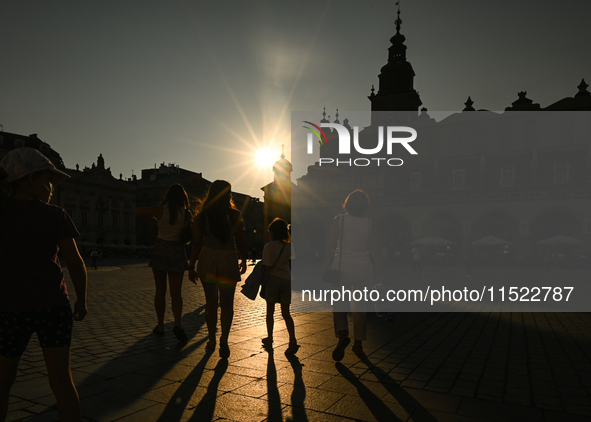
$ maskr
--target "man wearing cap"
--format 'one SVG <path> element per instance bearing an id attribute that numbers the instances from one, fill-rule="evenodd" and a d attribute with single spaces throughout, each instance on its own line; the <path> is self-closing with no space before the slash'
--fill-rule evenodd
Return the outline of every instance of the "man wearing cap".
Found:
<path id="1" fill-rule="evenodd" d="M 81 321 L 86 316 L 86 268 L 74 240 L 79 234 L 71 219 L 63 208 L 48 203 L 53 193 L 53 187 L 70 177 L 65 173 L 60 171 L 40 152 L 31 148 L 18 148 L 9 152 L 0 162 L 0 420 L 6 419 L 10 389 L 16 377 L 19 359 L 35 331 L 45 359 L 50 385 L 57 401 L 60 420 L 77 421 L 81 418 L 79 398 L 72 378 L 70 366 L 70 349 L 73 320 Z M 77 299 L 72 312 L 63 272 L 58 257 L 58 250 L 67 262 L 70 276 L 75 289 Z"/>

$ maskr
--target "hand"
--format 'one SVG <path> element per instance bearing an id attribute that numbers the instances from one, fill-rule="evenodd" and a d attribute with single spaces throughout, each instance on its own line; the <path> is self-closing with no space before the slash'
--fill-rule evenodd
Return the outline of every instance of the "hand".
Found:
<path id="1" fill-rule="evenodd" d="M 247 268 L 247 260 L 242 259 L 240 265 L 240 274 L 244 274 L 246 272 Z"/>
<path id="2" fill-rule="evenodd" d="M 190 268 L 188 273 L 189 279 L 189 280 L 195 284 L 196 284 L 197 276 L 195 268 Z"/>
<path id="3" fill-rule="evenodd" d="M 74 306 L 74 310 L 73 315 L 75 321 L 82 321 L 87 314 L 87 310 L 86 303 L 78 301 L 77 301 Z"/>

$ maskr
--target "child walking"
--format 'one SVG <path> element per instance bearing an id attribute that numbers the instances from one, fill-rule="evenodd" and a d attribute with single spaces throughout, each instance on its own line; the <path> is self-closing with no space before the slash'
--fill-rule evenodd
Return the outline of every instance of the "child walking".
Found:
<path id="1" fill-rule="evenodd" d="M 79 421 L 81 417 L 79 396 L 73 382 L 70 365 L 70 349 L 73 320 L 80 321 L 86 316 L 86 268 L 77 248 L 74 238 L 79 234 L 71 219 L 63 208 L 48 204 L 53 192 L 53 187 L 67 179 L 68 175 L 56 169 L 44 155 L 32 148 L 19 148 L 11 151 L 0 161 L 0 422 L 6 419 L 10 390 L 16 377 L 19 360 L 27 345 L 33 332 L 36 332 L 45 359 L 50 385 L 55 396 L 61 421 Z M 66 260 L 77 298 L 73 313 L 70 305 L 64 275 L 57 255 L 59 250 Z"/>
<path id="2" fill-rule="evenodd" d="M 293 250 L 290 241 L 290 236 L 287 223 L 283 220 L 279 218 L 275 218 L 269 226 L 269 241 L 265 246 L 263 251 L 262 262 L 269 274 L 265 289 L 264 297 L 267 303 L 266 321 L 268 337 L 262 339 L 262 343 L 266 346 L 271 346 L 273 342 L 274 316 L 275 304 L 280 302 L 282 315 L 289 335 L 289 344 L 285 354 L 296 354 L 299 348 L 295 335 L 295 331 L 294 322 L 290 312 L 291 294 L 291 282 L 290 259 L 294 258 Z"/>

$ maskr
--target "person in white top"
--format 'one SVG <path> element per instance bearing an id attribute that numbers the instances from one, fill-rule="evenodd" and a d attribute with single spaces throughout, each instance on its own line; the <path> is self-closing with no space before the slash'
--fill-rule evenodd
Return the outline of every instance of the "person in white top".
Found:
<path id="1" fill-rule="evenodd" d="M 181 321 L 183 302 L 181 292 L 184 272 L 189 268 L 185 250 L 185 245 L 182 239 L 181 232 L 185 229 L 190 229 L 192 221 L 188 197 L 182 185 L 173 183 L 169 188 L 160 206 L 139 208 L 134 211 L 135 216 L 154 223 L 158 226 L 158 234 L 149 264 L 152 268 L 156 286 L 154 304 L 157 316 L 157 325 L 152 332 L 157 335 L 164 335 L 164 316 L 166 304 L 167 276 L 170 288 L 170 292 L 174 322 L 173 333 L 179 342 L 187 342 L 188 338 L 182 326 Z"/>
<path id="2" fill-rule="evenodd" d="M 291 296 L 291 273 L 289 260 L 295 258 L 290 240 L 290 236 L 287 222 L 279 218 L 275 218 L 269 226 L 269 241 L 264 247 L 263 251 L 262 262 L 269 275 L 268 279 L 264 287 L 265 289 L 264 298 L 267 302 L 266 323 L 268 336 L 262 339 L 262 343 L 266 346 L 271 346 L 273 342 L 274 316 L 275 304 L 280 302 L 282 315 L 289 335 L 289 344 L 285 354 L 295 354 L 299 348 L 295 335 L 295 331 L 294 322 L 290 312 Z"/>
<path id="3" fill-rule="evenodd" d="M 346 289 L 359 290 L 373 286 L 372 259 L 381 276 L 382 283 L 388 284 L 378 241 L 377 230 L 372 230 L 371 221 L 363 216 L 369 205 L 369 196 L 363 191 L 359 189 L 349 194 L 342 206 L 346 213 L 335 217 L 326 247 L 324 268 L 340 269 L 341 283 Z M 365 313 L 369 311 L 368 302 L 351 300 L 335 303 L 333 307 L 333 314 L 335 333 L 339 340 L 332 356 L 335 361 L 342 360 L 346 348 L 350 342 L 347 316 L 347 312 L 352 312 L 354 323 L 354 343 L 352 350 L 357 354 L 363 354 L 362 342 L 366 339 L 367 318 Z"/>

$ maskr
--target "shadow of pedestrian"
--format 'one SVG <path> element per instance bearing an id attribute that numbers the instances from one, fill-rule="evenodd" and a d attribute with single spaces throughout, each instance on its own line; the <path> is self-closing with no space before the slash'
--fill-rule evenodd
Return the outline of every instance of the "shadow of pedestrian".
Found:
<path id="1" fill-rule="evenodd" d="M 220 382 L 224 375 L 227 369 L 229 364 L 227 359 L 220 359 L 214 369 L 214 374 L 207 388 L 207 391 L 196 407 L 192 416 L 188 421 L 213 421 L 215 410 L 218 390 Z"/>
<path id="2" fill-rule="evenodd" d="M 184 380 L 191 378 L 191 383 L 190 385 L 185 382 L 181 384 L 170 398 L 165 409 L 159 417 L 159 420 L 166 421 L 173 421 L 176 419 L 180 420 L 178 413 L 178 407 L 186 408 L 189 401 L 193 395 L 201 379 L 203 374 L 206 370 L 206 366 L 212 354 L 211 352 L 207 352 L 201 359 L 190 374 L 186 376 Z M 209 388 L 202 400 L 208 398 Z M 182 399 L 184 396 L 185 400 Z"/>
<path id="3" fill-rule="evenodd" d="M 414 416 L 416 409 L 420 409 L 421 417 L 421 422 L 437 422 L 437 419 L 412 396 L 383 370 L 372 363 L 366 355 L 361 355 L 360 360 L 367 366 L 369 370 L 387 390 L 390 395 L 410 414 Z"/>
<path id="4" fill-rule="evenodd" d="M 294 422 L 308 422 L 305 406 L 306 390 L 302 375 L 302 370 L 303 366 L 296 355 L 286 355 L 287 358 L 294 372 L 294 387 L 291 395 L 292 415 L 292 419 L 287 418 L 287 422 L 293 421 Z"/>
<path id="5" fill-rule="evenodd" d="M 268 354 L 267 373 L 267 378 L 268 420 L 270 422 L 282 422 L 283 420 L 281 410 L 282 408 L 280 395 L 277 383 L 277 375 L 276 366 L 274 360 L 274 350 L 270 347 L 264 347 Z"/>
<path id="6" fill-rule="evenodd" d="M 341 375 L 357 389 L 358 395 L 366 405 L 368 409 L 376 420 L 379 421 L 390 422 L 403 421 L 395 415 L 390 408 L 363 384 L 349 369 L 339 362 L 334 365 Z"/>
<path id="7" fill-rule="evenodd" d="M 77 373 L 75 378 L 82 378 L 80 382 L 76 382 L 80 396 L 84 416 L 97 420 L 111 420 L 128 415 L 127 409 L 148 408 L 151 402 L 145 399 L 153 390 L 157 390 L 175 382 L 176 372 L 186 370 L 189 366 L 178 363 L 184 359 L 190 358 L 207 340 L 207 336 L 195 342 L 179 343 L 171 336 L 172 332 L 168 328 L 166 336 L 157 336 L 151 332 L 140 338 L 104 363 L 77 367 L 73 370 Z M 188 333 L 198 333 L 205 324 L 204 305 L 191 312 L 184 315 L 183 322 Z M 93 341 L 97 348 L 104 341 L 108 346 L 112 338 L 105 336 L 99 331 Z"/>

